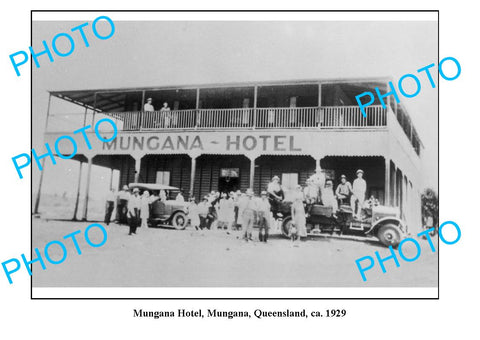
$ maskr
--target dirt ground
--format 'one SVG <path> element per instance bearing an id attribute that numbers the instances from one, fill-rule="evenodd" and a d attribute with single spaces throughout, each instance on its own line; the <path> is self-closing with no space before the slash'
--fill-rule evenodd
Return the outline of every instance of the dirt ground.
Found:
<path id="1" fill-rule="evenodd" d="M 367 281 L 363 282 L 355 262 L 360 257 L 373 256 L 376 250 L 384 257 L 389 255 L 388 249 L 373 241 L 363 241 L 319 236 L 311 237 L 305 242 L 295 244 L 279 235 L 272 235 L 267 244 L 243 241 L 239 232 L 214 230 L 206 231 L 139 228 L 136 236 L 128 236 L 128 226 L 111 224 L 107 228 L 108 238 L 103 246 L 96 248 L 89 246 L 84 239 L 84 231 L 90 223 L 33 219 L 33 248 L 38 247 L 42 254 L 47 243 L 54 240 L 62 240 L 67 248 L 67 259 L 57 266 L 46 261 L 47 269 L 43 271 L 37 261 L 33 266 L 33 286 L 38 287 L 268 287 L 436 287 L 438 283 L 437 254 L 430 251 L 427 241 L 421 240 L 422 252 L 418 260 L 406 263 L 399 256 L 400 267 L 396 267 L 393 259 L 384 263 L 388 271 L 383 274 L 377 262 L 374 268 L 366 272 Z M 78 255 L 71 239 L 63 240 L 63 236 L 77 230 L 83 231 L 76 236 L 82 253 Z M 55 244 L 49 250 L 50 257 L 56 261 L 62 257 L 61 248 Z M 89 234 L 93 242 L 100 242 L 103 234 L 95 227 Z M 403 250 L 406 257 L 415 257 L 415 248 L 406 246 Z"/>

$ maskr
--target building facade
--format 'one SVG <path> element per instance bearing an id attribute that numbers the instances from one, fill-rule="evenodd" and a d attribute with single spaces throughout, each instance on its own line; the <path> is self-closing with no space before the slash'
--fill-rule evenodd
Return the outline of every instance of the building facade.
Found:
<path id="1" fill-rule="evenodd" d="M 287 191 L 298 184 L 304 185 L 307 179 L 319 166 L 337 186 L 343 173 L 353 182 L 357 168 L 364 169 L 368 196 L 375 195 L 383 205 L 400 207 L 402 216 L 415 231 L 421 228 L 420 205 L 422 143 L 406 110 L 388 97 L 383 105 L 378 101 L 366 108 L 367 118 L 363 117 L 355 99 L 355 95 L 378 88 L 384 93 L 388 92 L 388 79 L 335 79 L 260 83 L 226 84 L 151 88 L 107 89 L 72 91 L 51 91 L 50 95 L 84 107 L 86 112 L 82 116 L 62 115 L 47 115 L 47 128 L 44 140 L 53 146 L 59 136 L 69 134 L 78 140 L 78 150 L 74 159 L 87 164 L 87 192 L 83 218 L 88 218 L 88 189 L 92 164 L 120 170 L 120 183 L 110 183 L 115 189 L 132 182 L 162 183 L 180 188 L 185 192 L 198 198 L 213 190 L 225 191 L 244 190 L 250 187 L 257 193 L 265 189 L 272 176 L 278 175 Z M 117 139 L 103 143 L 95 137 L 94 126 L 102 117 L 115 120 L 118 130 Z M 72 131 L 87 125 L 93 126 L 87 133 L 92 144 L 91 150 Z M 150 97 L 152 107 L 144 105 Z M 65 146 L 65 154 L 72 153 Z M 112 131 L 104 130 L 106 136 Z"/>

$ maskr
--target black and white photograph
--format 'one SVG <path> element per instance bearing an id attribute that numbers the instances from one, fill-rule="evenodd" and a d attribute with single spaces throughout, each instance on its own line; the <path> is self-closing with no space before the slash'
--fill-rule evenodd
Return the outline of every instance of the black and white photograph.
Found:
<path id="1" fill-rule="evenodd" d="M 119 19 L 101 18 L 83 29 L 88 49 L 79 38 L 74 55 L 54 60 L 55 70 L 45 63 L 32 74 L 33 144 L 54 146 L 53 157 L 39 146 L 37 153 L 43 170 L 33 169 L 32 219 L 32 248 L 39 247 L 53 239 L 63 241 L 69 255 L 67 264 L 34 269 L 32 287 L 276 287 L 291 288 L 438 287 L 438 252 L 431 252 L 429 241 L 438 246 L 438 107 L 438 87 L 429 86 L 427 75 L 416 70 L 438 61 L 438 29 L 436 20 L 399 20 L 372 19 L 359 13 L 350 21 L 326 12 L 319 18 L 270 13 L 264 20 L 234 16 L 194 17 L 188 21 L 178 14 L 171 20 L 151 14 L 142 20 L 123 14 Z M 74 31 L 83 21 L 32 21 L 33 44 L 61 32 Z M 76 242 L 64 236 L 94 223 L 102 224 L 108 238 L 102 247 L 91 247 L 79 233 Z M 62 54 L 69 49 L 69 40 L 57 39 L 55 48 Z M 64 249 L 51 246 L 49 257 L 59 260 Z M 410 96 L 420 90 L 413 77 L 401 77 L 413 73 L 422 80 L 421 95 Z M 92 228 L 90 237 L 100 242 L 103 233 Z M 423 249 L 417 261 L 404 264 L 419 252 L 415 245 Z M 432 81 L 438 84 L 437 73 L 432 71 Z M 417 234 L 434 227 L 428 236 Z M 408 237 L 417 241 L 408 243 L 399 244 Z M 393 250 L 398 258 L 387 259 Z"/>

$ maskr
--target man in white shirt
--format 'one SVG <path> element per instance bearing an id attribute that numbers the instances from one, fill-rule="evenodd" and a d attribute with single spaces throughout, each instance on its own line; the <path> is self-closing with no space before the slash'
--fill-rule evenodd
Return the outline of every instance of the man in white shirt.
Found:
<path id="1" fill-rule="evenodd" d="M 356 171 L 357 178 L 353 181 L 351 201 L 351 205 L 352 213 L 355 218 L 360 219 L 361 210 L 363 206 L 365 199 L 366 190 L 367 186 L 366 182 L 363 178 L 364 171 L 360 169 Z"/>
<path id="2" fill-rule="evenodd" d="M 151 112 L 155 111 L 154 106 L 152 104 L 152 98 L 148 98 L 147 101 L 148 102 L 144 104 L 144 111 L 147 112 Z"/>

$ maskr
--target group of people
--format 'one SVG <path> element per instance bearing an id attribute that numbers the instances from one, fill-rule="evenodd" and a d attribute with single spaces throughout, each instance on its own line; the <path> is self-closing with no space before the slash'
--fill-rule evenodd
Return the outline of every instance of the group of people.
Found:
<path id="1" fill-rule="evenodd" d="M 163 201 L 167 201 L 168 193 L 164 190 L 160 190 L 158 195 L 150 195 L 150 191 L 146 190 L 140 196 L 140 190 L 136 188 L 129 190 L 128 186 L 124 185 L 121 191 L 119 191 L 117 195 L 113 189 L 107 194 L 106 205 L 105 222 L 108 226 L 112 219 L 112 215 L 115 206 L 115 202 L 117 202 L 117 216 L 116 221 L 120 224 L 127 224 L 130 226 L 129 235 L 135 235 L 137 227 L 141 226 L 146 228 L 149 216 L 150 216 L 150 204 L 158 200 Z M 184 198 L 180 190 L 175 199 L 180 202 L 184 202 Z"/>
<path id="2" fill-rule="evenodd" d="M 260 241 L 267 242 L 270 227 L 273 220 L 282 217 L 280 206 L 285 199 L 279 176 L 274 176 L 268 185 L 266 191 L 262 191 L 260 196 L 256 197 L 251 187 L 244 192 L 239 191 L 223 192 L 213 191 L 203 197 L 201 201 L 197 203 L 194 197 L 190 197 L 186 210 L 188 222 L 195 230 L 211 229 L 215 220 L 218 229 L 233 230 L 242 230 L 243 238 L 247 241 L 252 240 L 253 226 L 258 225 Z M 345 175 L 340 175 L 340 182 L 334 192 L 332 179 L 326 179 L 323 172 L 317 168 L 316 172 L 307 179 L 305 187 L 297 185 L 290 198 L 291 204 L 290 212 L 294 229 L 300 239 L 307 237 L 306 221 L 309 206 L 316 203 L 332 208 L 334 218 L 340 204 L 350 204 L 354 218 L 361 219 L 362 208 L 378 205 L 378 201 L 372 196 L 369 200 L 365 200 L 367 185 L 363 177 L 364 172 L 360 168 L 356 172 L 357 178 L 351 184 Z M 130 193 L 128 186 L 124 186 L 117 196 L 113 190 L 108 194 L 105 218 L 105 223 L 109 225 L 116 201 L 117 203 L 117 222 L 130 225 L 129 235 L 135 235 L 138 226 L 147 227 L 150 210 L 150 204 L 156 200 L 167 201 L 168 194 L 162 189 L 157 195 L 151 195 L 146 189 L 141 196 L 138 188 L 133 188 Z M 180 202 L 185 202 L 181 191 L 174 198 Z"/>
<path id="3" fill-rule="evenodd" d="M 235 192 L 234 191 L 221 193 L 217 191 L 213 191 L 209 194 L 203 197 L 201 201 L 197 204 L 194 197 L 191 197 L 187 210 L 187 215 L 191 226 L 198 230 L 207 229 L 211 229 L 214 221 L 217 221 L 217 229 L 242 230 L 244 240 L 249 241 L 253 240 L 253 227 L 256 223 L 259 228 L 259 240 L 267 243 L 271 221 L 271 210 L 270 205 L 266 191 L 262 192 L 260 197 L 255 196 L 253 190 L 249 188 L 243 193 L 239 190 Z"/>
<path id="4" fill-rule="evenodd" d="M 353 217 L 359 219 L 361 218 L 361 211 L 365 207 L 365 202 L 368 204 L 379 204 L 372 196 L 368 201 L 365 201 L 366 196 L 367 186 L 365 179 L 363 179 L 364 171 L 359 168 L 356 172 L 357 177 L 353 182 L 353 186 L 348 180 L 346 176 L 342 174 L 340 177 L 340 182 L 335 190 L 332 179 L 326 179 L 319 174 L 318 172 L 306 180 L 306 186 L 303 191 L 304 195 L 304 199 L 307 204 L 320 203 L 325 206 L 332 208 L 334 216 L 340 205 L 349 204 L 351 208 Z"/>
<path id="5" fill-rule="evenodd" d="M 188 222 L 195 230 L 211 229 L 215 220 L 218 229 L 243 231 L 243 238 L 247 241 L 253 240 L 253 227 L 256 223 L 259 227 L 259 241 L 267 242 L 271 220 L 271 212 L 270 205 L 266 191 L 262 192 L 260 197 L 256 197 L 252 189 L 248 189 L 244 192 L 239 191 L 227 193 L 213 191 L 207 195 L 197 204 L 194 197 L 190 197 L 186 210 Z M 149 190 L 144 190 L 141 196 L 139 189 L 134 187 L 131 192 L 126 184 L 116 196 L 114 189 L 110 191 L 107 197 L 105 223 L 109 225 L 117 201 L 117 223 L 122 224 L 129 224 L 129 235 L 135 235 L 138 227 L 147 227 L 150 209 L 149 205 L 158 200 L 163 201 L 167 200 L 168 195 L 163 189 L 156 195 L 150 195 Z M 185 202 L 181 190 L 174 199 L 179 202 Z"/>
<path id="6" fill-rule="evenodd" d="M 153 102 L 152 98 L 148 98 L 146 103 L 144 105 L 144 112 L 151 112 L 160 111 L 160 116 L 154 117 L 154 123 L 156 127 L 168 128 L 171 127 L 176 127 L 178 120 L 178 116 L 174 115 L 170 112 L 171 110 L 167 102 L 164 102 L 160 110 L 156 110 L 154 106 L 153 107 Z"/>
<path id="7" fill-rule="evenodd" d="M 340 182 L 334 191 L 334 184 L 332 179 L 327 179 L 319 167 L 314 174 L 307 179 L 304 189 L 299 185 L 296 186 L 294 194 L 290 199 L 293 203 L 292 207 L 295 206 L 297 201 L 303 202 L 309 205 L 317 203 L 327 207 L 331 207 L 334 215 L 335 215 L 341 205 L 349 204 L 351 208 L 353 217 L 357 219 L 361 219 L 361 213 L 363 208 L 370 208 L 380 203 L 372 196 L 366 201 L 367 183 L 363 177 L 364 172 L 361 168 L 356 171 L 357 178 L 353 182 L 353 186 L 343 173 L 340 177 Z M 273 201 L 272 206 L 275 215 L 279 211 L 278 206 L 285 198 L 280 181 L 279 176 L 274 176 L 268 186 L 267 190 Z"/>
<path id="8" fill-rule="evenodd" d="M 148 98 L 146 103 L 144 105 L 144 111 L 147 112 L 152 112 L 156 111 L 152 103 L 153 102 L 152 98 Z M 170 108 L 167 102 L 164 102 L 162 108 L 160 109 L 161 113 L 163 111 L 170 111 Z"/>

